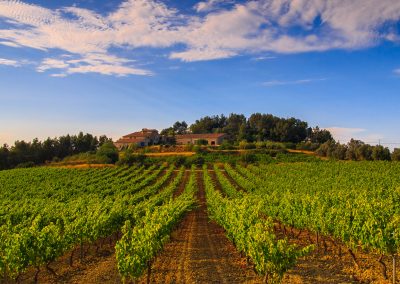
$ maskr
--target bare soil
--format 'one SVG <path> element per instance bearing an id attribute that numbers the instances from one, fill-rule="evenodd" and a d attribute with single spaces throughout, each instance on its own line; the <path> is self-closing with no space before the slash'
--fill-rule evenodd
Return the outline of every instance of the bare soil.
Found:
<path id="1" fill-rule="evenodd" d="M 246 259 L 242 258 L 233 245 L 227 238 L 223 229 L 214 222 L 209 221 L 206 208 L 202 174 L 198 173 L 199 190 L 197 195 L 199 202 L 199 207 L 188 213 L 172 235 L 170 241 L 152 265 L 151 278 L 151 283 L 260 283 L 261 278 L 256 275 L 251 267 L 246 266 Z M 140 283 L 146 283 L 147 276 L 144 276 Z"/>
<path id="2" fill-rule="evenodd" d="M 199 206 L 188 213 L 174 231 L 168 243 L 153 262 L 150 277 L 150 283 L 262 283 L 262 278 L 255 273 L 251 267 L 235 248 L 231 241 L 227 238 L 223 229 L 214 222 L 208 219 L 202 174 L 200 170 L 197 174 L 199 189 L 197 195 Z M 296 266 L 285 275 L 283 283 L 292 283 L 296 284 L 307 283 L 326 283 L 330 284 L 343 283 L 372 283 L 387 284 L 392 283 L 382 277 L 381 266 L 378 262 L 378 256 L 370 254 L 355 253 L 360 267 L 356 268 L 345 246 L 336 245 L 329 237 L 319 237 L 319 245 L 317 250 L 299 260 Z M 56 272 L 56 276 L 49 271 L 42 267 L 38 277 L 38 283 L 103 283 L 108 284 L 121 282 L 116 263 L 114 245 L 119 236 L 115 235 L 110 238 L 99 240 L 93 245 L 84 247 L 86 253 L 82 263 L 79 259 L 79 248 L 75 249 L 73 266 L 69 266 L 70 252 L 49 265 Z M 278 222 L 274 228 L 278 238 L 288 238 L 290 242 L 303 247 L 307 245 L 316 243 L 316 235 L 306 231 L 301 231 L 287 227 L 283 228 Z M 21 283 L 32 283 L 36 271 L 33 267 L 19 279 Z M 186 171 L 183 182 L 176 191 L 175 197 L 182 193 L 190 171 Z M 383 258 L 388 268 L 387 273 L 390 278 L 391 273 L 390 258 Z M 137 282 L 146 284 L 147 274 Z M 216 180 L 213 172 L 213 179 Z M 339 255 L 339 246 L 341 251 Z"/>

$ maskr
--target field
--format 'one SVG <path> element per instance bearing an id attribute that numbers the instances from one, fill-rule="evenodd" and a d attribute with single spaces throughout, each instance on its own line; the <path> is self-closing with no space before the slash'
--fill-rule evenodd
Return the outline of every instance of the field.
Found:
<path id="1" fill-rule="evenodd" d="M 165 164 L 148 167 L 78 168 L 37 168 L 0 171 L 0 283 L 117 283 L 130 281 L 160 283 L 394 283 L 400 282 L 400 276 L 395 274 L 400 244 L 400 164 L 387 162 L 287 162 L 275 164 L 253 165 L 208 164 L 202 168 L 193 166 L 189 169 Z"/>

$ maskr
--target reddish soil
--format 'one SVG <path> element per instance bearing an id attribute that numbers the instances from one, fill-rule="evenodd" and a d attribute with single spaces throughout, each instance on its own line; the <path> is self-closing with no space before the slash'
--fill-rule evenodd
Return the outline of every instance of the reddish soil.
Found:
<path id="1" fill-rule="evenodd" d="M 38 275 L 38 283 L 94 283 L 122 283 L 119 276 L 116 265 L 115 253 L 114 249 L 117 237 L 113 235 L 112 239 L 109 238 L 97 241 L 97 245 L 102 244 L 100 249 L 97 250 L 95 245 L 90 246 L 85 245 L 84 248 L 85 254 L 82 262 L 80 261 L 79 248 L 75 249 L 73 260 L 73 266 L 69 265 L 71 252 L 67 254 L 49 265 L 55 271 L 56 275 L 54 275 L 43 267 Z M 34 283 L 35 269 L 31 268 L 21 276 L 20 283 Z"/>
<path id="2" fill-rule="evenodd" d="M 185 187 L 190 175 L 190 171 L 186 169 L 182 180 L 179 186 L 174 192 L 173 197 L 175 198 L 181 194 L 184 191 Z"/>
<path id="3" fill-rule="evenodd" d="M 262 283 L 262 278 L 256 275 L 251 267 L 246 265 L 246 261 L 237 251 L 233 245 L 227 238 L 223 229 L 214 222 L 208 219 L 202 173 L 198 171 L 197 176 L 199 187 L 198 195 L 199 206 L 187 214 L 172 234 L 170 240 L 152 264 L 151 283 Z M 319 237 L 320 242 L 319 249 L 298 260 L 298 264 L 285 275 L 282 283 L 292 283 L 296 284 L 305 283 L 333 283 L 383 283 L 387 284 L 392 282 L 383 279 L 377 255 L 356 253 L 360 268 L 355 268 L 352 260 L 345 247 L 341 246 L 342 254 L 338 254 L 339 248 L 327 237 Z M 39 274 L 38 283 L 110 283 L 122 283 L 117 270 L 114 250 L 116 235 L 112 239 L 98 240 L 97 245 L 103 244 L 96 253 L 96 246 L 90 246 L 88 252 L 82 262 L 79 261 L 79 249 L 75 253 L 73 267 L 69 266 L 69 253 L 49 266 L 58 274 L 55 276 L 44 268 Z M 285 228 L 276 223 L 276 233 L 279 238 L 287 237 L 291 243 L 295 243 L 302 247 L 316 242 L 316 236 L 306 231 L 301 232 L 295 229 Z M 20 278 L 20 283 L 33 283 L 35 270 L 32 268 Z M 176 191 L 175 196 L 181 193 L 188 178 L 189 171 L 186 171 L 184 180 Z M 388 276 L 391 276 L 390 258 L 385 258 Z M 146 283 L 147 274 L 137 282 Z M 214 172 L 212 175 L 215 181 Z"/>
<path id="4" fill-rule="evenodd" d="M 278 224 L 275 227 L 275 233 L 280 237 L 286 237 L 291 242 L 303 247 L 314 243 L 316 248 L 312 253 L 299 260 L 297 266 L 286 275 L 287 283 L 365 283 L 388 284 L 392 283 L 391 278 L 392 273 L 389 256 L 382 259 L 387 268 L 387 275 L 389 279 L 385 280 L 382 273 L 382 265 L 378 262 L 379 256 L 371 253 L 354 252 L 359 267 L 356 267 L 347 247 L 334 241 L 330 237 L 322 236 L 318 236 L 318 247 L 316 234 L 304 230 L 300 231 L 289 227 L 284 228 Z M 301 282 L 295 282 L 293 277 L 301 279 Z M 400 283 L 398 276 L 396 283 Z"/>
<path id="5" fill-rule="evenodd" d="M 178 227 L 171 236 L 171 241 L 165 245 L 164 249 L 156 259 L 152 266 L 151 279 L 151 283 L 244 283 L 242 282 L 260 283 L 261 279 L 257 276 L 251 268 L 246 266 L 246 260 L 242 258 L 233 245 L 226 237 L 223 229 L 214 222 L 209 221 L 206 209 L 205 198 L 205 194 L 203 186 L 202 174 L 198 173 L 199 190 L 198 193 L 199 207 L 188 213 Z M 139 282 L 146 283 L 146 275 Z"/>
<path id="6" fill-rule="evenodd" d="M 383 258 L 383 262 L 385 263 L 389 280 L 385 280 L 382 273 L 382 265 L 378 262 L 379 256 L 371 253 L 354 252 L 359 267 L 355 266 L 353 259 L 348 251 L 347 247 L 338 243 L 327 236 L 319 236 L 318 247 L 310 254 L 298 260 L 297 265 L 286 274 L 282 283 L 333 283 L 361 283 L 392 284 L 391 278 L 392 272 L 391 259 L 388 257 Z M 304 247 L 313 244 L 317 244 L 316 234 L 311 233 L 305 230 L 300 231 L 290 227 L 285 228 L 278 222 L 276 222 L 275 229 L 275 233 L 278 238 L 287 238 L 292 243 Z M 240 186 L 225 172 L 224 172 L 231 182 L 234 185 L 240 190 Z M 397 275 L 396 283 L 400 283 L 400 275 Z"/>

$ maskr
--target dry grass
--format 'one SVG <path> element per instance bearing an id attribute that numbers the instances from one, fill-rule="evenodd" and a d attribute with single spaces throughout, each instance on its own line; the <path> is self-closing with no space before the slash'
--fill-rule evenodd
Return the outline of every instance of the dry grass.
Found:
<path id="1" fill-rule="evenodd" d="M 195 155 L 195 152 L 162 152 L 160 153 L 147 153 L 144 155 L 151 157 L 157 157 L 174 156 L 191 156 Z"/>

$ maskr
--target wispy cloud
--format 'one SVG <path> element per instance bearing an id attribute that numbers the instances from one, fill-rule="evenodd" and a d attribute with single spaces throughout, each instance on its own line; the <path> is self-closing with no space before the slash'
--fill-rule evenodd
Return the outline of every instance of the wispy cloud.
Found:
<path id="1" fill-rule="evenodd" d="M 171 48 L 170 59 L 177 59 L 187 62 L 227 58 L 247 54 L 257 58 L 257 54 L 274 53 L 294 53 L 335 49 L 359 49 L 376 45 L 383 41 L 398 41 L 399 37 L 396 25 L 400 18 L 400 1 L 391 0 L 369 1 L 362 0 L 344 1 L 304 0 L 263 0 L 240 3 L 229 0 L 209 0 L 200 2 L 194 7 L 197 13 L 185 14 L 157 0 L 126 0 L 110 13 L 101 15 L 91 10 L 77 7 L 63 7 L 52 9 L 16 0 L 2 0 L 0 4 L 0 17 L 3 21 L 0 31 L 0 45 L 16 48 L 31 48 L 47 52 L 36 71 L 53 73 L 53 69 L 58 69 L 55 74 L 66 74 L 94 72 L 106 75 L 151 75 L 152 71 L 142 68 L 140 64 L 119 56 L 113 51 L 115 47 L 135 54 L 135 49 L 147 47 L 156 52 L 156 48 Z M 79 61 L 71 62 L 56 55 L 61 51 Z M 48 57 L 63 61 L 62 65 L 50 64 L 46 61 Z M 299 29 L 299 33 L 293 34 L 293 28 Z"/>
<path id="2" fill-rule="evenodd" d="M 63 72 L 61 73 L 52 74 L 53 77 L 64 77 L 70 74 L 79 73 L 97 73 L 105 75 L 125 76 L 128 75 L 151 75 L 153 74 L 149 71 L 125 65 L 132 62 L 132 60 L 125 59 L 105 54 L 87 54 L 83 57 L 77 58 L 73 56 L 65 55 L 58 59 L 52 58 L 46 58 L 41 62 L 37 68 L 37 72 L 44 72 L 48 70 L 56 70 Z"/>
<path id="3" fill-rule="evenodd" d="M 0 65 L 4 65 L 8 66 L 19 67 L 21 65 L 18 61 L 14 60 L 7 59 L 1 58 L 0 59 Z"/>
<path id="4" fill-rule="evenodd" d="M 285 81 L 275 80 L 263 82 L 262 85 L 268 87 L 278 86 L 289 85 L 310 84 L 309 83 L 324 81 L 328 79 L 324 78 L 318 78 L 316 79 L 305 79 L 289 81 Z"/>
<path id="5" fill-rule="evenodd" d="M 4 41 L 0 41 L 0 45 L 2 45 L 12 47 L 19 47 L 21 46 L 13 42 Z"/>
<path id="6" fill-rule="evenodd" d="M 337 127 L 336 126 L 334 127 L 330 127 L 324 128 L 331 132 L 335 140 L 342 142 L 340 143 L 345 143 L 349 142 L 352 138 L 354 139 L 358 139 L 371 144 L 376 144 L 380 142 L 378 141 L 384 139 L 384 136 L 378 133 L 371 133 L 368 129 L 360 128 Z"/>
<path id="7" fill-rule="evenodd" d="M 218 9 L 221 5 L 222 4 L 232 4 L 236 2 L 232 0 L 206 0 L 208 1 L 204 1 L 197 3 L 194 7 L 194 9 L 198 12 L 209 12 Z"/>
<path id="8" fill-rule="evenodd" d="M 251 58 L 251 60 L 255 61 L 259 61 L 270 60 L 278 58 L 275 56 L 257 56 L 259 57 L 255 57 Z"/>
<path id="9" fill-rule="evenodd" d="M 393 70 L 393 71 L 396 75 L 400 76 L 400 68 L 398 69 Z"/>

